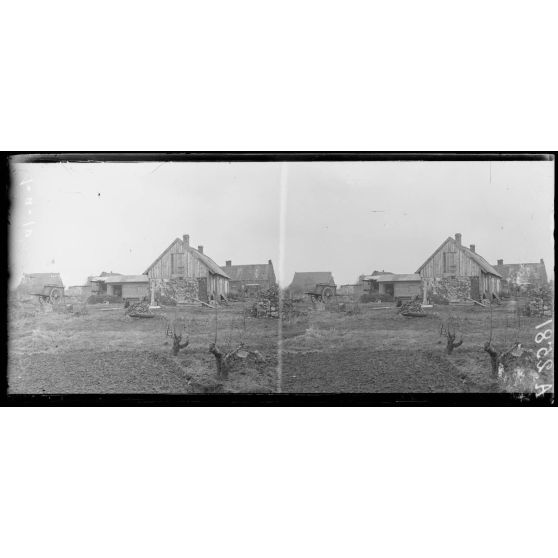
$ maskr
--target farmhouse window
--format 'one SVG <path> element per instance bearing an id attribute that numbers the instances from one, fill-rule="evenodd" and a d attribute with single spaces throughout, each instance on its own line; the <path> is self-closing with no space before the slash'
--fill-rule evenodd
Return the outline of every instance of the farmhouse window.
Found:
<path id="1" fill-rule="evenodd" d="M 184 275 L 184 255 L 181 253 L 171 254 L 171 261 L 172 269 L 171 273 L 174 275 Z"/>
<path id="2" fill-rule="evenodd" d="M 454 257 L 457 255 L 453 252 L 445 252 L 443 255 L 443 273 L 456 273 L 456 258 Z"/>

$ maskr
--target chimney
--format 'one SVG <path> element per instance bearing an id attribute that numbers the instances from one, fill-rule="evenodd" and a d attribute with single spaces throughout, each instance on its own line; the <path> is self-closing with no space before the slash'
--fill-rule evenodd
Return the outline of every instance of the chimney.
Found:
<path id="1" fill-rule="evenodd" d="M 204 246 L 200 245 L 198 247 L 198 253 L 199 251 L 202 255 L 203 253 L 203 247 Z"/>
<path id="2" fill-rule="evenodd" d="M 475 253 L 475 245 L 473 244 L 470 245 L 470 250 Z"/>
<path id="3" fill-rule="evenodd" d="M 184 236 L 183 234 L 183 244 L 188 247 L 189 247 L 189 245 L 190 239 L 189 234 L 185 234 Z"/>
<path id="4" fill-rule="evenodd" d="M 497 265 L 500 266 L 504 265 L 503 263 L 503 259 L 498 259 L 497 261 Z"/>
<path id="5" fill-rule="evenodd" d="M 457 243 L 457 244 L 461 246 L 461 243 L 462 237 L 461 233 L 456 233 L 455 235 L 455 239 Z"/>
<path id="6" fill-rule="evenodd" d="M 226 263 L 226 267 L 230 267 L 232 266 L 232 262 L 231 260 L 227 260 Z"/>
<path id="7" fill-rule="evenodd" d="M 542 257 L 540 260 L 540 264 L 544 264 L 544 260 Z"/>
<path id="8" fill-rule="evenodd" d="M 272 265 L 272 261 L 270 258 L 268 261 L 269 266 L 270 265 Z M 542 264 L 542 259 L 541 262 Z"/>

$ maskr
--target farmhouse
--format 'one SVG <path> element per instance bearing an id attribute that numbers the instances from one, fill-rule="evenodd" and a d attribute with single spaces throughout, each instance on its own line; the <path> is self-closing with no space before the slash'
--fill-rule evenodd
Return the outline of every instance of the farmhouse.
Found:
<path id="1" fill-rule="evenodd" d="M 227 297 L 229 290 L 229 276 L 210 258 L 204 254 L 203 246 L 198 246 L 197 250 L 190 246 L 190 240 L 189 235 L 185 234 L 182 239 L 176 238 L 144 272 L 149 278 L 150 288 L 153 293 L 152 298 L 168 297 L 178 303 L 182 303 L 193 300 L 200 300 L 206 302 Z"/>
<path id="2" fill-rule="evenodd" d="M 335 283 L 331 272 L 295 272 L 293 279 L 288 289 L 289 292 L 293 294 L 302 294 L 314 290 L 317 284 L 326 284 L 334 286 Z"/>
<path id="3" fill-rule="evenodd" d="M 230 278 L 229 287 L 229 292 L 231 295 L 244 296 L 251 296 L 262 290 L 267 290 L 276 284 L 276 279 L 272 262 L 270 259 L 267 264 L 232 265 L 232 260 L 228 260 L 223 268 L 222 268 Z"/>
<path id="4" fill-rule="evenodd" d="M 386 274 L 378 276 L 377 281 L 379 289 L 379 294 L 384 294 L 393 296 L 395 298 L 412 300 L 413 299 L 421 294 L 421 290 L 422 280 L 420 274 Z"/>
<path id="5" fill-rule="evenodd" d="M 437 298 L 449 302 L 458 302 L 470 299 L 479 300 L 484 297 L 491 299 L 493 294 L 497 296 L 501 294 L 501 274 L 476 252 L 475 244 L 467 248 L 462 245 L 462 235 L 458 232 L 454 238 L 448 237 L 422 265 L 416 273 L 421 275 L 425 299 L 433 299 Z"/>
<path id="6" fill-rule="evenodd" d="M 516 294 L 530 287 L 541 287 L 549 283 L 543 258 L 539 263 L 530 263 L 504 264 L 503 259 L 499 259 L 497 265 L 493 266 L 502 277 L 502 292 L 505 294 Z"/>

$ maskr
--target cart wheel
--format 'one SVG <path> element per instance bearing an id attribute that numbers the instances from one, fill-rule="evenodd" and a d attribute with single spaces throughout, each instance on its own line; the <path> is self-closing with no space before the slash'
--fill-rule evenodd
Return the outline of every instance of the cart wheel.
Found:
<path id="1" fill-rule="evenodd" d="M 334 294 L 333 289 L 329 287 L 325 287 L 322 292 L 322 296 L 321 297 L 324 302 L 327 303 L 331 302 L 334 296 Z"/>
<path id="2" fill-rule="evenodd" d="M 50 293 L 49 302 L 54 305 L 54 304 L 58 304 L 61 300 L 62 296 L 61 290 L 57 288 L 53 288 Z"/>

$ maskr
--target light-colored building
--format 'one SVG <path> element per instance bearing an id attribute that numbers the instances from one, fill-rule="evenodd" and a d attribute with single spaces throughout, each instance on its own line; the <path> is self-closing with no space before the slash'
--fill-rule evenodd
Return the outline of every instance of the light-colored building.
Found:
<path id="1" fill-rule="evenodd" d="M 386 274 L 377 277 L 378 289 L 378 293 L 381 294 L 391 295 L 396 299 L 413 299 L 422 295 L 422 280 L 420 274 Z"/>

